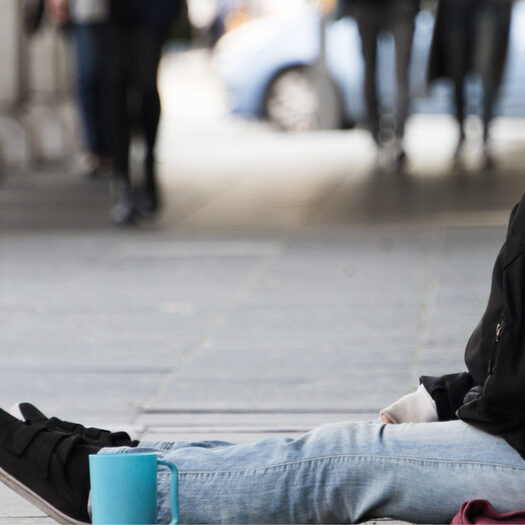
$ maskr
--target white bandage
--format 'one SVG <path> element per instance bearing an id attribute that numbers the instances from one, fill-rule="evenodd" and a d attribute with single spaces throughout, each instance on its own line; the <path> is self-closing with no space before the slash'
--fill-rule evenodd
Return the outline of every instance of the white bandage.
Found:
<path id="1" fill-rule="evenodd" d="M 433 422 L 438 421 L 437 409 L 434 401 L 422 384 L 415 392 L 404 396 L 394 403 L 381 411 L 380 414 L 385 416 L 394 423 L 423 422 Z"/>

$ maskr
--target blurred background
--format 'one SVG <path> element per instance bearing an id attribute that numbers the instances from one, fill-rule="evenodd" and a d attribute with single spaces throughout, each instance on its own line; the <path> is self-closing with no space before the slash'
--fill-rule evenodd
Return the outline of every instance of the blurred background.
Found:
<path id="1" fill-rule="evenodd" d="M 158 148 L 159 164 L 170 162 L 180 152 L 171 133 L 187 127 L 186 145 L 192 142 L 191 128 L 223 126 L 224 147 L 242 137 L 285 142 L 319 139 L 320 144 L 344 140 L 346 147 L 363 134 L 374 117 L 367 105 L 365 64 L 361 44 L 362 29 L 367 25 L 350 0 L 291 0 L 284 2 L 265 0 L 177 0 L 169 16 L 158 78 L 163 111 Z M 525 10 L 522 1 L 484 2 L 486 12 L 478 16 L 479 24 L 464 28 L 467 40 L 441 39 L 441 33 L 434 35 L 437 1 L 412 2 L 414 12 L 397 16 L 409 20 L 407 42 L 399 42 L 411 51 L 408 66 L 410 127 L 406 141 L 408 148 L 416 134 L 410 131 L 423 121 L 429 123 L 427 134 L 442 128 L 437 144 L 427 136 L 411 153 L 407 170 L 414 172 L 420 161 L 418 151 L 431 141 L 437 147 L 455 148 L 460 135 L 453 117 L 455 110 L 454 84 L 464 80 L 464 114 L 471 147 L 464 156 L 467 166 L 472 164 L 475 146 L 483 147 L 484 84 L 497 94 L 490 93 L 493 148 L 495 157 L 504 137 L 519 135 L 519 120 L 525 113 L 523 86 Z M 55 162 L 73 162 L 69 169 L 86 170 L 86 154 L 90 153 L 82 125 L 87 73 L 77 64 L 86 60 L 81 51 L 89 46 L 76 36 L 76 27 L 106 24 L 105 16 L 75 23 L 74 8 L 66 21 L 39 10 L 40 0 L 5 1 L 7 26 L 2 45 L 2 61 L 5 71 L 0 88 L 2 162 L 10 168 L 27 168 Z M 390 142 L 388 123 L 396 119 L 396 58 L 392 29 L 385 20 L 376 30 L 378 47 L 376 60 L 378 107 L 386 129 L 382 142 Z M 441 65 L 440 76 L 429 70 L 430 55 L 443 50 L 442 62 L 452 62 L 446 54 L 465 55 L 452 64 Z M 324 134 L 303 134 L 321 129 L 331 131 L 330 142 Z M 48 4 L 69 4 L 64 0 L 49 0 Z M 98 76 L 118 77 L 101 69 Z M 275 131 L 297 132 L 293 137 Z M 100 125 L 114 131 L 106 120 Z M 114 47 L 106 38 L 106 50 Z M 131 134 L 140 135 L 139 125 Z M 134 148 L 142 147 L 137 137 Z M 94 4 L 112 3 L 93 0 Z M 491 54 L 486 48 L 499 49 Z"/>
<path id="2" fill-rule="evenodd" d="M 264 0 L 133 0 L 89 3 L 85 11 L 80 0 L 0 0 L 0 328 L 0 406 L 23 400 L 36 402 L 45 411 L 99 425 L 123 426 L 138 435 L 247 439 L 277 432 L 300 433 L 320 423 L 344 419 L 373 419 L 379 409 L 416 387 L 420 375 L 461 371 L 463 348 L 487 301 L 492 263 L 503 240 L 508 213 L 523 192 L 525 128 L 525 2 L 501 0 L 368 0 L 364 1 Z M 97 145 L 88 129 L 93 117 L 105 142 Z M 100 93 L 95 111 L 85 110 L 93 92 Z M 118 7 L 134 6 L 136 19 Z M 156 102 L 156 80 L 162 110 Z"/>

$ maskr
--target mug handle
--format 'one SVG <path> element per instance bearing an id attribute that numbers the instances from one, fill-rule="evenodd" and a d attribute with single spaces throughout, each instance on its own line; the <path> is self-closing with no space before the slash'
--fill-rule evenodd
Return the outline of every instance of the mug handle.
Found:
<path id="1" fill-rule="evenodd" d="M 158 460 L 157 463 L 167 467 L 171 470 L 171 483 L 170 494 L 171 504 L 172 520 L 170 525 L 179 525 L 179 509 L 178 486 L 178 470 L 176 466 L 172 463 L 161 460 Z"/>

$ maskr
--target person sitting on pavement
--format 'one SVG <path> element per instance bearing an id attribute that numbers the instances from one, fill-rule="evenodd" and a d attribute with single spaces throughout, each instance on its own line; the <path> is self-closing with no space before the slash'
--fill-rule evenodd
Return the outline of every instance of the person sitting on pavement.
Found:
<path id="1" fill-rule="evenodd" d="M 381 411 L 381 423 L 343 422 L 321 426 L 297 439 L 271 437 L 247 444 L 233 444 L 220 441 L 188 442 L 160 442 L 134 441 L 124 432 L 114 433 L 48 417 L 30 403 L 17 404 L 10 413 L 0 410 L 0 480 L 54 518 L 65 523 L 90 522 L 88 507 L 90 484 L 88 459 L 90 454 L 152 452 L 179 469 L 180 519 L 184 523 L 348 523 L 387 517 L 417 523 L 448 523 L 465 501 L 487 498 L 498 512 L 507 512 L 522 508 L 525 481 L 525 205 L 525 195 L 511 213 L 506 241 L 495 262 L 488 306 L 466 347 L 465 358 L 468 371 L 439 377 L 422 376 L 420 388 Z M 161 471 L 158 484 L 158 522 L 170 523 L 169 484 Z"/>

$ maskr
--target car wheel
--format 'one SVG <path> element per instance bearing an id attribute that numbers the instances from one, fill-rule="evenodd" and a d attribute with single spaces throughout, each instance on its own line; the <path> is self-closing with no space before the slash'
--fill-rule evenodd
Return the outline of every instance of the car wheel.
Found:
<path id="1" fill-rule="evenodd" d="M 319 102 L 317 89 L 311 68 L 304 66 L 295 66 L 282 71 L 273 78 L 266 91 L 263 108 L 265 117 L 278 128 L 285 131 L 306 131 L 318 128 Z"/>

